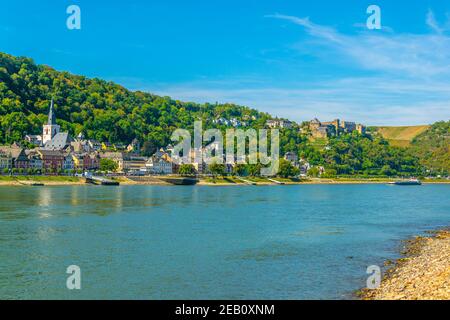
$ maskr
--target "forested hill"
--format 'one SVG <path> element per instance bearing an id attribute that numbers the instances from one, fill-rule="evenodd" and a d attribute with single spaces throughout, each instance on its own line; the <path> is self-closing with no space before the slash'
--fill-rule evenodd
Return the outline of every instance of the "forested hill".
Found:
<path id="1" fill-rule="evenodd" d="M 450 121 L 446 122 L 442 121 L 434 124 L 427 130 L 413 139 L 411 148 L 414 154 L 418 156 L 424 166 L 430 170 L 439 172 L 440 170 L 444 174 L 448 174 L 450 171 Z"/>
<path id="2" fill-rule="evenodd" d="M 236 119 L 255 129 L 264 127 L 266 122 L 272 116 L 247 107 L 230 104 L 200 104 L 183 102 L 142 92 L 134 92 L 114 83 L 73 75 L 67 72 L 59 72 L 47 66 L 37 65 L 31 59 L 0 53 L 0 144 L 10 144 L 14 142 L 23 142 L 24 134 L 42 134 L 42 125 L 46 122 L 50 99 L 54 97 L 57 120 L 63 131 L 67 131 L 74 136 L 81 132 L 88 138 L 104 142 L 128 144 L 135 138 L 145 143 L 145 153 L 150 154 L 157 148 L 166 146 L 170 141 L 171 133 L 178 128 L 191 129 L 195 120 L 203 119 L 204 129 L 215 127 L 224 130 L 229 123 L 212 123 L 216 119 Z M 282 129 L 280 133 L 280 151 L 283 156 L 287 151 L 295 153 L 315 166 L 324 166 L 328 174 L 399 175 L 411 176 L 426 173 L 428 169 L 434 174 L 450 172 L 449 147 L 449 123 L 436 123 L 416 138 L 408 148 L 401 148 L 390 145 L 387 140 L 380 135 L 351 133 L 329 138 L 321 145 L 310 140 L 307 123 L 288 129 Z"/>
<path id="3" fill-rule="evenodd" d="M 255 127 L 263 126 L 269 115 L 257 111 L 249 108 L 232 104 L 201 104 L 180 102 L 167 97 L 162 97 L 142 92 L 133 92 L 115 83 L 73 75 L 67 72 L 59 72 L 47 66 L 35 64 L 32 59 L 0 53 L 0 143 L 21 142 L 25 134 L 41 134 L 42 124 L 46 121 L 50 100 L 53 96 L 58 122 L 63 130 L 75 135 L 82 132 L 89 138 L 112 143 L 128 143 L 135 138 L 141 141 L 151 141 L 157 146 L 164 146 L 170 142 L 170 134 L 177 128 L 192 128 L 194 120 L 203 119 L 206 126 L 210 125 L 212 120 L 219 117 L 243 120 Z"/>

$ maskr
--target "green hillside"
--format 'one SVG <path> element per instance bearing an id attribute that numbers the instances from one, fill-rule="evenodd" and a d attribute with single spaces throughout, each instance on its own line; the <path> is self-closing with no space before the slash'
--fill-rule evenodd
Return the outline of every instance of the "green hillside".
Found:
<path id="1" fill-rule="evenodd" d="M 192 128 L 195 120 L 203 119 L 205 127 L 212 127 L 212 120 L 218 117 L 235 118 L 246 122 L 252 127 L 262 127 L 270 116 L 249 108 L 232 104 L 201 104 L 184 102 L 143 92 L 132 92 L 117 84 L 98 79 L 91 79 L 66 72 L 59 72 L 48 66 L 36 65 L 32 59 L 0 53 L 0 143 L 22 142 L 25 134 L 41 134 L 42 125 L 46 120 L 50 99 L 54 96 L 55 106 L 59 126 L 73 135 L 83 132 L 88 138 L 113 143 L 129 143 L 135 138 L 141 141 L 149 141 L 156 147 L 166 146 L 170 141 L 171 133 L 178 128 Z"/>
<path id="2" fill-rule="evenodd" d="M 384 138 L 389 141 L 390 144 L 394 146 L 405 147 L 409 146 L 412 140 L 420 134 L 427 130 L 431 126 L 425 125 L 420 126 L 396 126 L 376 127 L 375 130 L 377 132 Z"/>
<path id="3" fill-rule="evenodd" d="M 413 139 L 411 143 L 411 149 L 414 154 L 418 156 L 422 164 L 430 171 L 442 174 L 450 174 L 450 121 L 445 122 L 443 121 L 434 124 L 427 130 L 423 132 Z"/>

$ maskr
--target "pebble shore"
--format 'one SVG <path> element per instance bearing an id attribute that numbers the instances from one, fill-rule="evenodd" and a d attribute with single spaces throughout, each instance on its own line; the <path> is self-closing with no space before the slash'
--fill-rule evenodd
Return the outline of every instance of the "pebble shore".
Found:
<path id="1" fill-rule="evenodd" d="M 360 294 L 363 300 L 450 300 L 450 230 L 446 230 L 435 233 L 435 235 L 428 237 L 416 237 L 415 239 L 408 241 L 404 252 L 405 258 L 399 259 L 393 268 L 388 270 L 378 289 L 373 290 L 363 289 Z"/>

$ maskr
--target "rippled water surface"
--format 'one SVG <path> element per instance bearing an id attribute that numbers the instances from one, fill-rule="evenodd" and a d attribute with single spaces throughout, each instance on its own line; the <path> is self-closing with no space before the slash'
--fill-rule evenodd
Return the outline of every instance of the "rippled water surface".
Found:
<path id="1" fill-rule="evenodd" d="M 152 186 L 95 187 L 91 186 L 49 187 L 0 187 L 0 298 L 67 299 L 92 298 L 135 299 L 351 299 L 353 291 L 365 285 L 367 266 L 398 257 L 401 240 L 426 231 L 450 225 L 450 185 L 426 185 L 419 187 L 404 187 L 381 185 L 302 185 L 298 186 L 169 187 Z M 66 267 L 77 264 L 82 270 L 82 290 L 69 291 L 66 287 Z"/>

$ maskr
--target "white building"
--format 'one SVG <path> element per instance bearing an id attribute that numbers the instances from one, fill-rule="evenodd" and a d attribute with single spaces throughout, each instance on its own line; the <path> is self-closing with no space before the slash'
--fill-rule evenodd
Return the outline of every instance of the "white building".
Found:
<path id="1" fill-rule="evenodd" d="M 38 135 L 26 135 L 25 138 L 26 141 L 36 146 L 41 146 L 42 144 L 42 136 Z"/>
<path id="2" fill-rule="evenodd" d="M 63 169 L 64 170 L 73 170 L 75 169 L 75 165 L 73 157 L 70 153 L 64 156 Z"/>
<path id="3" fill-rule="evenodd" d="M 266 125 L 267 127 L 272 128 L 284 128 L 288 129 L 293 127 L 294 123 L 288 120 L 277 119 L 275 120 L 267 120 Z"/>
<path id="4" fill-rule="evenodd" d="M 172 163 L 163 159 L 163 158 L 155 156 L 151 156 L 153 157 L 150 157 L 146 164 L 147 171 L 154 174 L 172 174 L 173 170 Z"/>
<path id="5" fill-rule="evenodd" d="M 12 158 L 11 154 L 2 150 L 0 150 L 0 170 L 8 169 L 12 168 Z"/>
<path id="6" fill-rule="evenodd" d="M 56 115 L 55 115 L 53 99 L 52 98 L 48 116 L 48 120 L 47 124 L 43 126 L 42 144 L 44 145 L 48 142 L 52 140 L 52 138 L 60 132 L 60 127 L 56 122 Z"/>

